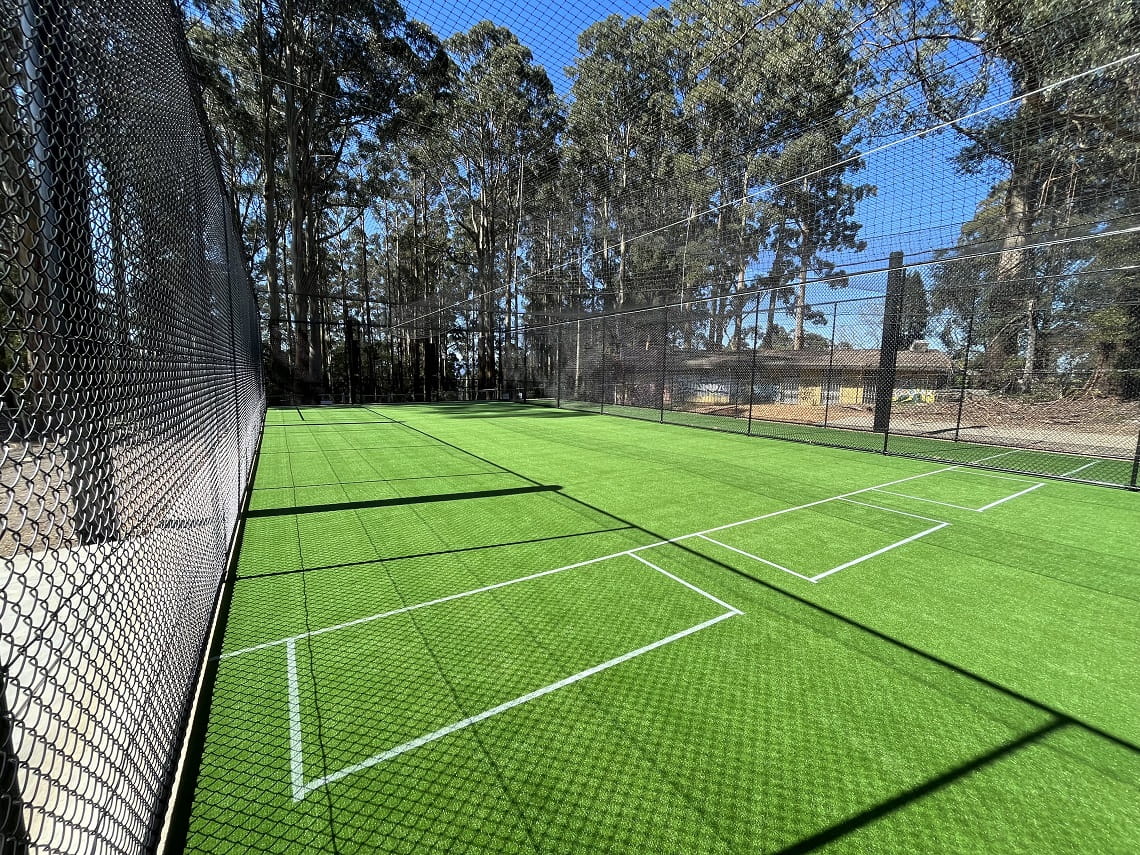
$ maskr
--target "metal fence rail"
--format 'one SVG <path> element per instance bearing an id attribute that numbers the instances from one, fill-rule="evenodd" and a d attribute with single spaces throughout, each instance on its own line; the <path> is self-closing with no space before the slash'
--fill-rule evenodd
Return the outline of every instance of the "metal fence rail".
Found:
<path id="1" fill-rule="evenodd" d="M 0 542 L 0 832 L 4 852 L 85 853 L 146 851 L 155 848 L 217 593 L 255 453 L 264 410 L 257 311 L 228 201 L 188 65 L 181 22 L 162 0 L 43 0 L 5 3 L 0 46 L 0 313 L 2 378 L 0 470 L 5 500 Z"/>

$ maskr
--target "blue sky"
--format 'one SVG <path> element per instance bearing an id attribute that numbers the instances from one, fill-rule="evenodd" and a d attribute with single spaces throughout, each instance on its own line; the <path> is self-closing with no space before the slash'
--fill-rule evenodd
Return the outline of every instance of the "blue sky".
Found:
<path id="1" fill-rule="evenodd" d="M 949 132 L 907 141 L 866 157 L 866 168 L 852 179 L 878 186 L 878 195 L 865 200 L 858 205 L 857 218 L 863 225 L 862 237 L 869 242 L 866 259 L 884 259 L 891 250 L 900 249 L 913 256 L 921 250 L 954 245 L 962 223 L 969 220 L 990 186 L 990 179 L 959 175 L 950 160 L 961 145 L 955 134 Z M 566 96 L 571 85 L 563 70 L 575 60 L 579 32 L 610 14 L 642 14 L 660 3 L 643 0 L 580 0 L 550 3 L 537 0 L 513 3 L 502 0 L 468 0 L 462 3 L 427 0 L 404 0 L 409 15 L 425 22 L 443 39 L 486 19 L 510 28 L 533 52 L 536 62 L 545 67 L 558 94 Z M 882 277 L 868 277 L 866 281 L 853 283 L 852 290 L 841 294 L 824 287 L 812 299 L 854 296 L 881 289 Z M 850 270 L 857 259 L 842 259 Z"/>
<path id="2" fill-rule="evenodd" d="M 466 0 L 462 2 L 434 2 L 430 0 L 405 0 L 404 5 L 410 16 L 428 23 L 436 34 L 442 38 L 467 30 L 480 21 L 488 20 L 511 29 L 523 44 L 531 48 L 537 63 L 545 67 L 557 92 L 565 97 L 571 84 L 562 71 L 572 63 L 576 54 L 578 34 L 595 22 L 615 13 L 624 15 L 641 14 L 662 3 L 625 0 L 577 0 L 557 2 L 535 0 L 513 3 L 502 0 Z"/>

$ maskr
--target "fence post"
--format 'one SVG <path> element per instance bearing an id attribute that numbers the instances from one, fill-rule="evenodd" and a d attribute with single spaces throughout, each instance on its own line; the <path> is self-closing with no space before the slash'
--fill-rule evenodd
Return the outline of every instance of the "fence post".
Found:
<path id="1" fill-rule="evenodd" d="M 900 340 L 903 281 L 905 277 L 902 251 L 895 251 L 890 254 L 885 298 L 873 427 L 873 431 L 883 433 L 883 452 L 886 453 L 889 439 L 890 421 L 896 372 L 898 344 Z"/>
<path id="2" fill-rule="evenodd" d="M 522 342 L 522 402 L 527 404 L 527 383 L 528 371 L 527 348 L 527 330 L 523 329 L 521 334 Z"/>
<path id="3" fill-rule="evenodd" d="M 760 340 L 759 327 L 761 292 L 756 293 L 754 313 L 754 331 L 748 395 L 748 410 L 746 434 L 751 436 L 751 431 L 753 419 L 754 397 L 758 352 Z"/>
<path id="4" fill-rule="evenodd" d="M 555 371 L 556 379 L 556 408 L 561 408 L 561 390 L 563 369 L 562 366 L 562 340 L 563 324 L 559 324 L 557 328 L 558 330 L 556 346 Z"/>
<path id="5" fill-rule="evenodd" d="M 834 364 L 835 344 L 837 320 L 837 307 L 838 303 L 836 300 L 833 304 L 831 338 L 830 343 L 828 368 L 824 380 L 824 385 L 823 394 L 825 406 L 824 427 L 828 426 L 829 419 L 830 399 L 830 394 L 834 377 Z"/>
<path id="6" fill-rule="evenodd" d="M 1140 429 L 1138 429 L 1136 447 L 1135 449 L 1130 481 L 1130 486 L 1133 490 L 1138 488 L 1138 476 L 1140 476 Z"/>
<path id="7" fill-rule="evenodd" d="M 606 345 L 606 317 L 603 313 L 601 327 L 601 382 L 599 398 L 600 398 L 600 413 L 604 414 L 604 410 L 606 394 L 606 367 L 605 363 Z"/>
<path id="8" fill-rule="evenodd" d="M 252 460 L 247 464 L 243 454 L 241 428 L 242 416 L 238 376 L 238 362 L 237 341 L 235 325 L 234 286 L 234 260 L 231 254 L 231 226 L 224 222 L 222 232 L 225 246 L 227 299 L 228 299 L 231 370 L 231 381 L 236 419 L 235 426 L 235 443 L 239 462 L 242 467 L 243 475 L 252 471 Z"/>
<path id="9" fill-rule="evenodd" d="M 971 312 L 969 317 L 963 357 L 963 369 L 959 392 L 960 392 L 954 432 L 954 441 L 958 443 L 964 407 L 965 395 L 968 382 L 969 359 L 972 346 L 972 338 L 977 306 L 977 294 L 975 293 L 971 306 Z"/>
<path id="10" fill-rule="evenodd" d="M 661 365 L 660 380 L 660 409 L 659 422 L 664 423 L 665 389 L 667 370 L 667 354 L 669 327 L 668 326 L 668 306 L 667 302 L 662 308 L 663 317 L 662 327 Z"/>
<path id="11" fill-rule="evenodd" d="M 5 683 L 7 675 L 5 669 L 0 668 L 0 840 L 4 841 L 1 851 L 6 855 L 24 855 L 30 850 L 30 840 L 24 823 L 22 802 L 17 771 L 20 762 L 15 752 L 12 734 L 14 721 L 7 707 Z"/>

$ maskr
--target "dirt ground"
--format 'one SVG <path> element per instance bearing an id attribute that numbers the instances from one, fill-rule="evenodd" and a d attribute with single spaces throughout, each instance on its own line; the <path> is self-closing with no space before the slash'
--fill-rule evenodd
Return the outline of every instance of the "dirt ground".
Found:
<path id="1" fill-rule="evenodd" d="M 1140 401 L 1123 401 L 1117 398 L 1104 398 L 1033 400 L 1020 397 L 985 396 L 967 398 L 962 409 L 962 426 L 1041 428 L 1052 428 L 1061 433 L 1092 433 L 1135 437 L 1140 424 Z M 906 418 L 914 422 L 953 422 L 957 419 L 958 402 L 946 400 L 927 404 L 896 404 L 891 415 Z"/>
<path id="2" fill-rule="evenodd" d="M 1140 427 L 1140 402 L 1128 402 L 1113 398 L 1038 400 L 994 396 L 967 399 L 962 408 L 962 427 L 1052 428 L 1062 433 L 1090 433 L 1134 437 Z M 751 411 L 754 419 L 821 425 L 855 426 L 865 422 L 869 425 L 873 414 L 873 407 L 835 404 L 830 406 L 803 404 L 756 404 Z M 958 417 L 958 401 L 947 400 L 930 403 L 896 402 L 892 409 L 892 422 L 904 421 L 908 428 L 921 430 L 924 425 L 933 433 L 953 427 Z M 747 418 L 748 407 L 702 407 L 701 413 Z"/>

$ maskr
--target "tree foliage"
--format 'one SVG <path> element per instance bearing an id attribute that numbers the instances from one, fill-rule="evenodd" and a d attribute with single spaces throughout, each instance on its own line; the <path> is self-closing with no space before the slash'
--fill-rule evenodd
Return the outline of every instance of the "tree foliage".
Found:
<path id="1" fill-rule="evenodd" d="M 308 392 L 349 386 L 348 329 L 385 330 L 386 348 L 358 339 L 389 391 L 418 396 L 456 386 L 499 387 L 521 329 L 584 313 L 636 310 L 681 300 L 673 319 L 676 344 L 684 349 L 739 350 L 753 342 L 802 348 L 825 318 L 811 302 L 852 282 L 845 266 L 868 249 L 862 213 L 877 188 L 859 178 L 869 151 L 902 133 L 938 138 L 962 175 L 985 176 L 992 188 L 934 268 L 906 275 L 903 346 L 932 333 L 955 355 L 970 341 L 982 379 L 998 388 L 1030 390 L 1046 375 L 1083 370 L 1097 386 L 1137 395 L 1122 370 L 1136 362 L 1140 327 L 1126 234 L 1140 207 L 1135 149 L 1140 136 L 1137 63 L 1119 61 L 1140 27 L 1134 3 L 1105 0 L 1077 13 L 1059 0 L 828 0 L 677 0 L 639 15 L 610 15 L 582 29 L 564 102 L 527 47 L 507 28 L 486 20 L 441 42 L 391 0 L 292 0 L 271 8 L 249 0 L 206 0 L 190 34 L 217 121 L 258 279 L 266 291 L 268 349 L 282 378 L 301 379 Z M 628 316 L 622 335 L 649 342 L 660 336 L 649 313 Z M 552 365 L 554 342 L 532 328 L 538 358 Z"/>

